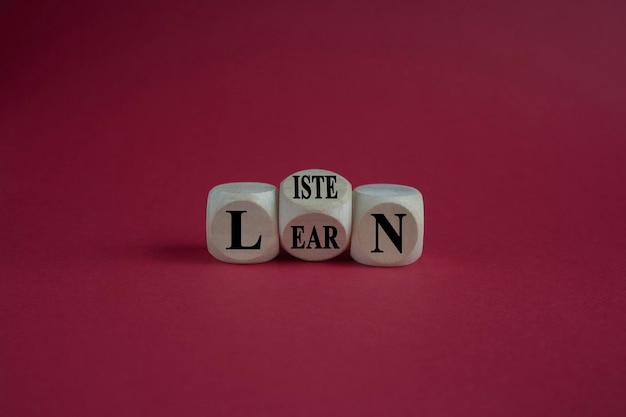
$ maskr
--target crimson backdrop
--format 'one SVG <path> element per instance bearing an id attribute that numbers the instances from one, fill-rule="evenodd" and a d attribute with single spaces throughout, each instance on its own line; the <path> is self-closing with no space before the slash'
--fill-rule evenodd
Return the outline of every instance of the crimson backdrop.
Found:
<path id="1" fill-rule="evenodd" d="M 13 2 L 0 7 L 0 415 L 119 416 L 127 415 L 284 416 L 562 416 L 626 414 L 625 196 L 626 10 L 624 1 L 549 1 L 520 2 L 362 2 L 358 1 L 300 2 L 110 2 Z M 336 170 L 354 184 L 389 182 L 413 185 L 424 193 L 426 209 L 425 252 L 415 265 L 394 269 L 368 268 L 343 259 L 325 263 L 302 263 L 283 256 L 274 262 L 251 266 L 222 265 L 207 255 L 204 238 L 205 195 L 213 185 L 234 181 L 279 182 L 293 171 L 314 167 Z"/>

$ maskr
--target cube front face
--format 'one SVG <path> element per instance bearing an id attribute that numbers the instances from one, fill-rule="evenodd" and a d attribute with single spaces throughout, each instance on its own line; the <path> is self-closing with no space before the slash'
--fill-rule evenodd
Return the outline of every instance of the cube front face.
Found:
<path id="1" fill-rule="evenodd" d="M 415 188 L 389 184 L 373 184 L 359 187 L 354 191 L 354 204 L 353 233 L 351 243 L 351 256 L 359 263 L 375 266 L 403 266 L 414 262 L 422 255 L 423 241 L 423 202 L 421 194 Z"/>
<path id="2" fill-rule="evenodd" d="M 218 186 L 212 189 L 208 196 L 206 229 L 207 235 L 207 247 L 212 256 L 221 261 L 232 263 L 256 263 L 269 261 L 278 255 L 280 247 L 278 233 L 276 198 L 276 187 L 268 184 L 258 183 L 231 183 Z"/>
<path id="3" fill-rule="evenodd" d="M 343 177 L 333 172 L 319 169 L 310 169 L 297 172 L 284 179 L 280 186 L 279 199 L 279 229 L 281 245 L 285 251 L 300 259 L 311 261 L 320 261 L 330 259 L 344 252 L 349 245 L 352 225 L 351 221 L 352 207 L 352 188 L 350 183 Z"/>
<path id="4" fill-rule="evenodd" d="M 347 248 L 349 241 L 349 236 L 343 225 L 336 218 L 320 213 L 310 213 L 293 218 L 285 227 L 281 239 L 286 250 L 298 258 L 305 259 L 311 261 L 320 261 L 333 258 L 342 252 Z"/>

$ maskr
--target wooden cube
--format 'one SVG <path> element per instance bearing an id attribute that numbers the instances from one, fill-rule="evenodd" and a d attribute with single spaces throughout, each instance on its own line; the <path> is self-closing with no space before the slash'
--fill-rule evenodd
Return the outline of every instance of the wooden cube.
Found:
<path id="1" fill-rule="evenodd" d="M 424 212 L 422 195 L 417 189 L 407 186 L 391 184 L 370 184 L 357 187 L 353 193 L 353 222 L 350 253 L 353 259 L 360 263 L 375 266 L 401 266 L 413 263 L 421 256 L 423 247 L 424 223 Z"/>
<path id="2" fill-rule="evenodd" d="M 281 245 L 285 251 L 300 259 L 310 261 L 320 261 L 330 259 L 344 252 L 349 245 L 351 230 L 352 200 L 352 185 L 343 177 L 333 172 L 320 169 L 309 169 L 294 173 L 283 180 L 280 185 L 279 200 L 279 231 Z"/>
<path id="3" fill-rule="evenodd" d="M 217 259 L 224 262 L 241 264 L 258 263 L 268 261 L 277 256 L 280 248 L 278 232 L 277 197 L 277 188 L 270 184 L 251 182 L 221 184 L 215 187 L 208 194 L 206 218 L 206 231 L 208 251 Z"/>

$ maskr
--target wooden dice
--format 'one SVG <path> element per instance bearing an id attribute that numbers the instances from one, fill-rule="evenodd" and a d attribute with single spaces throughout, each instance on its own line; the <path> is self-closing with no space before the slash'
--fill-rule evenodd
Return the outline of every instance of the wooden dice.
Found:
<path id="1" fill-rule="evenodd" d="M 224 262 L 245 264 L 269 261 L 278 255 L 280 246 L 278 233 L 277 200 L 277 191 L 275 186 L 263 183 L 246 182 L 221 184 L 215 187 L 209 192 L 207 203 L 206 224 L 206 231 L 208 251 L 217 259 Z"/>
<path id="2" fill-rule="evenodd" d="M 277 256 L 281 248 L 296 258 L 309 261 L 321 261 L 333 258 L 350 248 L 350 256 L 359 263 L 374 266 L 403 266 L 415 262 L 422 254 L 424 230 L 424 209 L 422 194 L 414 187 L 392 184 L 372 184 L 359 186 L 353 192 L 350 182 L 337 173 L 320 169 L 309 169 L 294 173 L 281 182 L 279 192 L 274 185 L 251 182 L 222 184 L 211 189 L 208 196 L 206 218 L 207 247 L 210 253 L 220 261 L 239 264 L 266 262 Z"/>
<path id="3" fill-rule="evenodd" d="M 280 185 L 279 204 L 279 231 L 281 244 L 284 250 L 299 259 L 311 261 L 318 261 L 330 259 L 340 254 L 346 250 L 350 242 L 352 205 L 352 185 L 343 177 L 333 172 L 319 169 L 310 169 L 297 172 L 284 179 Z"/>
<path id="4" fill-rule="evenodd" d="M 424 226 L 423 201 L 421 193 L 415 188 L 401 185 L 387 184 L 370 184 L 357 187 L 353 194 L 354 211 L 353 216 L 353 234 L 351 240 L 351 257 L 359 263 L 375 266 L 403 266 L 414 262 L 422 255 Z"/>

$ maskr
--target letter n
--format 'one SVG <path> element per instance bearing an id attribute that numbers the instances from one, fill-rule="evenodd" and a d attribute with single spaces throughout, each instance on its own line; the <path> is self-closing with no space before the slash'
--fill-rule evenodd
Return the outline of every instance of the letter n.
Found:
<path id="1" fill-rule="evenodd" d="M 375 219 L 376 223 L 375 230 L 375 242 L 376 246 L 374 250 L 371 251 L 371 253 L 380 253 L 384 252 L 379 248 L 379 225 L 399 252 L 402 253 L 402 218 L 407 214 L 395 214 L 398 218 L 398 232 L 394 229 L 388 219 L 382 214 L 371 214 Z"/>

